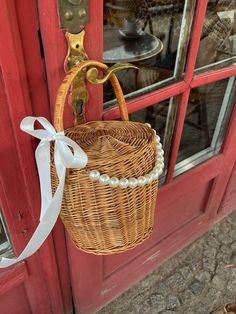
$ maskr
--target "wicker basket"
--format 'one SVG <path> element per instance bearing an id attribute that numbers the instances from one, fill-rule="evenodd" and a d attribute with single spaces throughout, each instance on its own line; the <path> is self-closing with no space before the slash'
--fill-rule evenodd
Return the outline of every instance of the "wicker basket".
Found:
<path id="1" fill-rule="evenodd" d="M 144 176 L 152 170 L 155 164 L 156 147 L 155 142 L 155 135 L 152 129 L 145 124 L 128 121 L 128 114 L 122 91 L 117 79 L 114 74 L 110 79 L 119 105 L 122 121 L 93 121 L 67 129 L 64 133 L 79 144 L 88 155 L 88 163 L 85 169 L 71 169 L 67 171 L 62 207 L 60 216 L 74 244 L 83 251 L 99 255 L 104 255 L 126 251 L 141 243 L 151 235 L 154 223 L 154 212 L 158 187 L 157 180 L 145 185 L 132 188 L 111 187 L 90 179 L 89 174 L 92 170 L 96 170 L 111 177 L 128 178 Z M 92 65 L 105 72 L 109 67 L 96 61 L 87 61 L 73 68 L 68 74 L 59 89 L 55 107 L 54 124 L 57 131 L 63 131 L 63 111 L 68 91 L 73 80 L 80 71 Z M 54 166 L 52 161 L 52 184 L 54 191 L 58 183 Z"/>

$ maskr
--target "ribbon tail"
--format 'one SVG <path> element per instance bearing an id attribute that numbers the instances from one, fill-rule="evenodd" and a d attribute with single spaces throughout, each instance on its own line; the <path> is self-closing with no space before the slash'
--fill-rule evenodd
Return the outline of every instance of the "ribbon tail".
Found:
<path id="1" fill-rule="evenodd" d="M 35 154 L 39 177 L 40 184 L 41 198 L 41 203 L 40 222 L 52 200 L 51 180 L 50 169 L 50 143 L 45 141 L 46 142 L 40 142 L 40 143 L 37 148 Z"/>
<path id="2" fill-rule="evenodd" d="M 5 258 L 3 257 L 0 261 L 0 268 L 4 268 L 10 266 L 23 260 L 35 253 L 40 247 L 49 235 L 55 224 L 59 215 L 61 208 L 65 178 L 66 171 L 64 167 L 60 170 L 59 184 L 51 202 L 49 206 L 45 212 L 42 218 L 31 239 L 21 254 L 16 258 Z"/>

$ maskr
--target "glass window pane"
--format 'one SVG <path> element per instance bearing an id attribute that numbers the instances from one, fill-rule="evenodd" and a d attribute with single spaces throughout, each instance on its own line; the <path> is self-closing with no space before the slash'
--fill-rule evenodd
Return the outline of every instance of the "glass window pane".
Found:
<path id="1" fill-rule="evenodd" d="M 152 127 L 157 133 L 160 137 L 163 145 L 165 156 L 164 155 L 165 161 L 165 169 L 159 183 L 163 183 L 166 172 L 166 168 L 168 163 L 170 148 L 171 143 L 174 129 L 174 124 L 178 103 L 178 97 L 174 97 L 174 98 L 166 100 L 153 106 L 148 107 L 138 111 L 130 115 L 130 120 L 133 121 L 145 123 L 149 123 Z"/>
<path id="2" fill-rule="evenodd" d="M 191 91 L 189 99 L 188 108 L 185 120 L 178 157 L 177 173 L 182 172 L 199 163 L 211 157 L 219 152 L 223 141 L 225 132 L 227 128 L 232 110 L 235 102 L 235 77 L 223 80 L 196 88 Z"/>
<path id="3" fill-rule="evenodd" d="M 202 68 L 202 71 L 208 69 L 210 64 L 212 69 L 226 66 L 227 65 L 231 65 L 236 62 L 236 0 L 212 0 L 209 1 L 201 38 L 198 55 L 196 63 L 196 68 Z"/>
<path id="4" fill-rule="evenodd" d="M 155 84 L 168 80 L 174 77 L 177 66 L 182 74 L 185 61 L 184 51 L 186 50 L 186 43 L 194 9 L 195 0 L 183 1 L 177 0 L 169 0 L 165 1 L 161 0 L 104 0 L 104 62 L 110 65 L 116 63 L 133 62 L 139 69 L 139 71 L 132 69 L 119 72 L 119 78 L 125 94 L 133 98 L 157 88 Z M 108 84 L 105 93 L 105 101 L 113 100 L 113 95 Z"/>
<path id="5" fill-rule="evenodd" d="M 7 234 L 6 228 L 0 211 L 0 255 L 2 255 L 7 252 L 10 248 L 11 247 L 10 244 Z"/>

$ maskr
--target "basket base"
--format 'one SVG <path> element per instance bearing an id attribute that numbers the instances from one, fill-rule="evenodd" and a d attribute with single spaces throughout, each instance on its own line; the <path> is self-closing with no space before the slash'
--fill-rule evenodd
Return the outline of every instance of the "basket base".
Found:
<path id="1" fill-rule="evenodd" d="M 108 249 L 100 249 L 99 247 L 99 250 L 94 248 L 84 247 L 78 246 L 76 242 L 74 242 L 71 238 L 71 240 L 76 247 L 77 248 L 84 252 L 96 255 L 110 255 L 114 254 L 121 253 L 134 248 L 142 243 L 150 237 L 153 231 L 153 228 L 149 228 L 146 234 L 145 233 L 142 239 L 138 239 L 137 242 L 132 242 L 132 243 L 125 246 L 120 247 L 116 247 Z"/>

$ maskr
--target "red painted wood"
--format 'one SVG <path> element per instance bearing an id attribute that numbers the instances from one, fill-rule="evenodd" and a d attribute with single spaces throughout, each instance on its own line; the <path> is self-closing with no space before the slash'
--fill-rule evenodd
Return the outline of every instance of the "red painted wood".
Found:
<path id="1" fill-rule="evenodd" d="M 214 204 L 210 214 L 212 218 L 217 215 L 224 215 L 234 209 L 235 209 L 235 203 L 234 192 L 236 185 L 235 156 L 235 150 L 236 146 L 235 142 L 236 134 L 236 130 L 235 126 L 236 122 L 236 104 L 235 104 L 228 130 L 227 131 L 226 138 L 223 144 L 222 149 L 222 154 L 224 154 L 224 160 L 222 174 L 218 184 L 218 188 L 216 192 L 219 198 L 220 195 L 222 201 L 219 209 Z M 225 182 L 228 182 L 226 189 L 222 189 L 222 186 L 224 186 Z"/>
<path id="2" fill-rule="evenodd" d="M 59 24 L 59 19 L 57 13 L 57 1 L 50 1 L 50 3 L 46 0 L 41 0 L 37 2 L 38 8 L 40 28 L 42 36 L 46 67 L 47 81 L 49 93 L 50 103 L 51 112 L 53 112 L 54 104 L 58 88 L 61 81 L 64 76 L 64 62 L 66 51 L 66 42 L 65 37 L 62 31 L 60 31 Z M 70 117 L 72 122 L 73 120 L 72 115 Z"/>
<path id="3" fill-rule="evenodd" d="M 236 135 L 236 128 L 234 127 L 236 123 L 236 104 L 235 102 L 234 108 L 229 125 L 227 132 L 222 148 L 222 153 L 226 154 L 224 155 L 229 155 L 230 160 L 227 160 L 232 163 L 235 159 L 235 145 L 236 145 L 235 141 Z"/>
<path id="4" fill-rule="evenodd" d="M 40 42 L 38 36 L 39 30 L 38 15 L 37 8 L 35 0 L 24 0 L 20 1 L 16 1 L 15 5 L 16 9 L 16 15 L 21 18 L 18 18 L 18 25 L 19 31 L 21 38 L 21 44 L 24 56 L 24 61 L 27 78 L 27 82 L 29 87 L 29 91 L 31 102 L 31 110 L 33 114 L 38 116 L 42 115 L 48 118 L 50 113 L 49 108 L 49 102 L 47 88 L 45 85 L 46 80 L 44 60 L 41 55 L 41 51 Z M 34 36 L 34 41 L 32 45 L 32 36 L 29 36 L 29 28 Z M 25 9 L 27 6 L 27 10 Z"/>
<path id="5" fill-rule="evenodd" d="M 28 71 L 29 80 L 29 84 L 31 92 L 31 98 L 33 101 L 33 113 L 38 116 L 41 115 L 50 119 L 50 112 L 47 89 L 45 84 L 39 84 L 39 82 L 46 82 L 46 75 L 44 65 L 44 59 L 41 58 L 40 53 L 40 48 L 43 49 L 36 40 L 37 50 L 32 50 L 32 41 L 28 35 L 28 29 L 34 25 L 35 32 L 37 33 L 39 29 L 38 14 L 35 1 L 31 1 L 25 0 L 23 4 L 21 1 L 19 13 L 21 17 L 20 21 L 25 21 L 24 20 L 24 16 L 27 21 L 31 21 L 31 25 L 27 25 L 23 22 L 19 25 L 22 29 L 22 39 L 25 55 L 26 70 Z M 52 259 L 43 259 L 44 263 L 42 263 L 45 273 L 48 273 L 46 279 L 49 283 L 49 285 L 59 279 L 55 267 L 57 267 L 62 275 L 60 278 L 60 288 L 62 292 L 62 297 L 64 306 L 64 310 L 66 313 L 71 311 L 72 307 L 72 300 L 71 289 L 69 279 L 69 273 L 68 262 L 66 256 L 66 246 L 64 232 L 61 222 L 58 222 L 53 232 L 57 240 L 53 242 L 50 240 L 48 247 L 44 249 L 44 256 L 52 255 Z M 57 290 L 52 284 L 48 291 L 52 296 L 52 301 L 57 302 L 58 287 Z M 32 9 L 30 17 L 27 17 L 29 9 Z M 57 255 L 53 255 L 53 244 Z M 28 6 L 28 10 L 23 9 Z M 33 59 L 33 52 L 35 56 Z M 35 93 L 36 88 L 38 92 Z"/>
<path id="6" fill-rule="evenodd" d="M 1 297 L 1 314 L 27 314 L 31 314 L 33 313 L 30 307 L 30 305 L 27 299 L 26 293 L 23 285 L 19 285 L 17 288 L 13 289 L 2 296 Z M 36 312 L 34 313 L 38 313 L 40 312 Z M 23 301 L 26 300 L 26 302 Z"/>
<path id="7" fill-rule="evenodd" d="M 2 72 L 0 83 L 1 87 L 0 97 L 3 105 L 1 113 L 1 127 L 4 137 L 0 138 L 5 149 L 0 162 L 5 165 L 1 169 L 1 180 L 0 185 L 1 203 L 9 232 L 14 246 L 15 252 L 19 254 L 29 239 L 38 221 L 38 214 L 40 206 L 38 179 L 35 165 L 34 150 L 30 137 L 22 133 L 19 129 L 19 125 L 22 118 L 33 111 L 47 116 L 48 112 L 47 91 L 44 78 L 43 63 L 40 53 L 37 30 L 37 13 L 35 1 L 22 1 L 16 5 L 15 1 L 10 0 L 1 2 L 0 41 L 1 47 L 5 47 L 0 52 L 0 64 Z M 9 313 L 13 307 L 15 313 L 63 313 L 62 297 L 59 283 L 52 239 L 49 238 L 40 251 L 26 261 L 28 273 L 28 278 L 18 271 L 18 266 L 13 266 L 10 270 L 1 270 L 1 276 L 8 276 L 8 271 L 12 274 L 12 280 L 9 276 L 9 285 L 11 281 L 16 284 L 15 290 L 10 291 L 0 298 L 0 309 Z M 21 305 L 17 304 L 19 301 L 17 297 L 10 299 L 17 291 L 21 299 Z M 18 219 L 19 210 L 23 218 Z M 21 232 L 26 228 L 26 236 Z M 23 288 L 24 294 L 20 295 Z"/>
<path id="8" fill-rule="evenodd" d="M 119 254 L 119 256 L 112 255 L 105 258 L 104 261 L 104 277 L 107 277 L 119 269 L 125 267 L 130 263 L 134 262 L 134 259 L 142 254 L 146 250 L 159 243 L 171 234 L 172 234 L 194 219 L 204 214 L 205 209 L 208 197 L 211 191 L 212 183 L 208 178 L 207 182 L 203 182 L 201 185 L 192 187 L 187 191 L 181 190 L 178 195 L 178 208 L 176 208 L 176 193 L 172 188 L 173 197 L 169 196 L 170 192 L 168 192 L 168 196 L 160 191 L 158 196 L 155 217 L 155 229 L 150 239 L 137 248 L 126 253 Z M 191 207 L 186 205 L 191 202 Z M 189 195 L 193 196 L 190 199 Z"/>
<path id="9" fill-rule="evenodd" d="M 225 160 L 222 169 L 222 174 L 215 181 L 214 191 L 213 192 L 210 198 L 207 212 L 210 220 L 215 219 L 216 219 L 217 215 L 221 214 L 220 213 L 221 208 L 225 198 L 225 194 L 228 189 L 228 186 L 225 187 L 225 183 L 229 182 L 232 174 L 233 169 L 233 165 L 228 163 L 226 164 Z M 220 205 L 219 207 L 218 200 L 219 199 L 221 200 Z M 229 208 L 232 209 L 230 210 L 235 209 L 235 205 L 234 208 Z"/>
<path id="10" fill-rule="evenodd" d="M 174 170 L 176 163 L 178 155 L 179 147 L 185 119 L 186 114 L 188 105 L 188 101 L 190 92 L 190 88 L 188 88 L 180 97 L 177 116 L 176 121 L 176 125 L 173 137 L 171 152 L 169 160 L 168 170 L 166 180 L 166 184 L 170 183 L 173 179 Z"/>
<path id="11" fill-rule="evenodd" d="M 25 138 L 19 128 L 20 119 L 25 115 L 26 102 L 30 103 L 28 92 L 27 84 L 25 79 L 26 75 L 24 67 L 23 55 L 21 47 L 20 36 L 17 23 L 17 19 L 12 0 L 8 2 L 2 1 L 3 8 L 0 13 L 0 45 L 6 49 L 1 49 L 0 54 L 2 77 L 2 100 L 5 105 L 3 115 L 5 124 L 1 124 L 2 130 L 6 136 L 1 140 L 5 142 L 4 146 L 14 148 L 14 153 L 9 157 L 9 148 L 3 152 L 3 162 L 5 166 L 2 170 L 2 175 L 6 181 L 5 186 L 11 190 L 6 193 L 8 202 L 8 206 L 11 210 L 11 214 L 14 214 L 15 221 L 17 213 L 22 210 L 24 213 L 24 208 L 31 208 L 28 191 L 26 175 L 23 171 L 24 167 L 18 156 L 21 149 L 24 151 L 28 165 L 34 167 L 35 161 L 30 157 L 31 153 L 27 144 L 26 146 Z M 24 215 L 28 231 L 24 239 L 19 229 L 16 238 L 12 240 L 17 254 L 22 250 L 29 238 L 35 226 L 32 220 L 32 212 L 28 215 Z M 21 182 L 11 187 L 12 177 L 10 172 L 14 173 L 14 168 L 11 169 L 11 164 L 15 169 L 16 178 Z M 33 169 L 29 175 L 32 180 L 32 173 L 36 174 Z M 10 161 L 10 168 L 8 165 L 8 158 L 14 159 Z M 19 203 L 14 202 L 19 198 Z M 8 193 L 12 193 L 11 197 Z M 18 105 L 20 102 L 21 106 Z"/>
<path id="12" fill-rule="evenodd" d="M 103 61 L 103 33 L 101 27 L 103 23 L 103 1 L 90 1 L 90 14 L 89 23 L 86 25 L 85 48 L 88 53 L 89 58 L 99 61 Z M 87 83 L 89 95 L 89 101 L 87 105 L 85 110 L 86 116 L 87 121 L 96 120 L 102 118 L 103 108 L 103 86 L 95 86 Z"/>
<path id="13" fill-rule="evenodd" d="M 38 1 L 38 8 L 39 24 L 43 42 L 43 47 L 45 55 L 46 71 L 45 76 L 47 77 L 47 81 L 49 93 L 48 93 L 50 102 L 49 109 L 52 115 L 57 89 L 64 75 L 64 71 L 63 67 L 66 48 L 66 42 L 63 34 L 59 28 L 59 22 L 57 14 L 57 5 L 56 1 L 51 1 L 49 4 L 48 1 Z M 57 265 L 59 270 L 60 284 L 64 306 L 64 310 L 66 313 L 71 311 L 72 305 L 72 299 L 70 279 L 66 245 L 64 232 L 64 228 L 61 222 L 59 220 L 53 230 L 54 243 Z M 67 125 L 71 124 L 73 120 L 71 110 L 67 110 L 66 117 Z"/>
<path id="14" fill-rule="evenodd" d="M 64 61 L 66 54 L 66 44 L 63 32 L 61 32 L 58 26 L 58 21 L 56 4 L 55 2 L 49 3 L 43 0 L 38 2 L 39 8 L 39 12 L 40 26 L 44 45 L 47 70 L 47 75 L 49 88 L 51 111 L 53 114 L 54 101 L 58 87 L 65 75 L 63 67 Z M 79 252 L 69 241 L 68 248 L 68 252 L 71 264 L 73 264 L 73 269 L 71 269 L 71 280 L 78 294 L 83 296 L 82 300 L 85 304 L 91 302 L 91 297 L 95 298 L 100 292 L 99 283 L 101 283 L 101 274 L 98 258 Z M 90 22 L 86 27 L 86 33 L 90 36 L 86 36 L 85 43 L 86 48 L 91 51 L 90 58 L 102 59 L 102 51 L 98 43 L 102 46 L 102 32 L 96 34 L 96 40 L 90 40 L 90 38 L 94 36 L 94 30 L 100 25 L 103 18 L 103 7 L 102 2 L 97 3 L 93 2 L 91 4 L 92 7 L 96 5 L 97 11 L 91 10 Z M 86 107 L 86 116 L 88 120 L 96 119 L 98 117 L 102 115 L 102 86 L 89 86 L 90 101 Z M 66 109 L 66 114 L 64 119 L 66 126 L 72 126 L 74 121 L 71 108 L 68 105 Z M 66 277 L 64 273 L 60 272 L 62 279 L 68 281 L 69 276 Z M 75 302 L 76 306 L 80 307 L 80 299 L 75 298 Z M 86 287 L 80 284 L 84 281 L 87 277 L 87 283 Z M 63 254 L 57 256 L 59 257 L 58 263 L 63 260 Z M 55 234 L 55 242 L 60 243 L 58 238 Z M 80 272 L 82 268 L 84 272 Z M 56 251 L 59 252 L 59 247 Z M 92 103 L 93 109 L 91 108 Z"/>
<path id="15" fill-rule="evenodd" d="M 0 272 L 0 296 L 5 294 L 9 291 L 15 288 L 26 281 L 28 279 L 29 275 L 24 261 L 16 266 L 6 270 L 1 269 Z"/>
<path id="16" fill-rule="evenodd" d="M 102 283 L 103 261 L 103 257 L 85 253 L 77 249 L 69 239 L 68 242 L 68 251 L 70 263 L 71 278 L 72 288 L 73 288 L 74 304 L 77 313 L 83 313 L 84 310 L 91 305 L 92 302 L 100 297 Z"/>
<path id="17" fill-rule="evenodd" d="M 228 211 L 235 210 L 236 198 L 236 162 L 233 167 L 233 171 L 231 173 L 230 178 L 228 182 L 227 188 L 224 194 L 224 198 L 223 198 L 220 210 L 220 212 L 227 213 Z"/>
<path id="18" fill-rule="evenodd" d="M 104 263 L 104 274 L 106 275 L 117 269 L 128 263 L 141 254 L 145 249 L 150 248 L 158 242 L 158 243 L 165 237 L 176 230 L 189 221 L 189 212 L 191 212 L 192 218 L 205 213 L 204 211 L 208 200 L 205 200 L 205 191 L 210 195 L 213 180 L 219 175 L 223 162 L 222 156 L 218 156 L 205 162 L 198 167 L 194 168 L 191 172 L 187 172 L 177 178 L 169 184 L 160 188 L 157 198 L 155 222 L 156 227 L 151 238 L 144 243 L 133 250 L 120 254 L 104 258 L 109 260 L 109 266 L 105 260 Z M 192 205 L 191 208 L 185 204 L 193 204 L 195 201 L 199 206 Z M 191 185 L 189 183 L 192 177 L 194 177 L 194 181 Z M 202 199 L 205 206 L 205 208 L 201 203 Z M 206 189 L 202 191 L 202 186 Z M 197 200 L 193 200 L 196 196 Z M 178 216 L 174 218 L 175 214 Z"/>
<path id="19" fill-rule="evenodd" d="M 191 82 L 191 88 L 195 88 L 200 86 L 203 85 L 208 84 L 231 77 L 236 75 L 236 66 L 232 66 L 222 69 L 216 70 L 213 72 L 208 72 L 196 75 L 197 76 L 194 76 Z"/>
<path id="20" fill-rule="evenodd" d="M 174 84 L 170 86 L 165 87 L 153 92 L 131 100 L 127 102 L 128 110 L 129 114 L 134 112 L 155 104 L 162 102 L 164 100 L 180 94 L 184 92 L 188 87 L 188 85 L 184 82 L 180 82 Z M 120 117 L 119 107 L 115 106 L 104 111 L 103 118 L 105 120 L 107 120 L 116 119 Z"/>
<path id="21" fill-rule="evenodd" d="M 218 219 L 215 213 L 219 207 L 223 196 L 219 191 L 220 184 L 223 191 L 229 178 L 229 173 L 226 169 L 226 160 L 230 160 L 231 166 L 233 165 L 232 157 L 227 157 L 227 151 L 207 161 L 188 172 L 172 180 L 180 142 L 190 89 L 190 83 L 195 82 L 193 77 L 195 65 L 207 1 L 198 0 L 197 5 L 196 18 L 190 47 L 185 80 L 128 102 L 129 112 L 133 112 L 179 94 L 181 99 L 179 109 L 168 174 L 167 183 L 159 192 L 157 203 L 157 212 L 155 229 L 152 237 L 147 241 L 135 249 L 128 252 L 108 257 L 95 256 L 83 253 L 73 247 L 72 243 L 68 240 L 68 251 L 75 308 L 77 313 L 92 313 L 100 307 L 122 292 L 161 263 L 208 229 Z M 64 39 L 58 28 L 55 4 L 42 0 L 39 4 L 39 13 L 47 63 L 47 70 L 50 89 L 51 109 L 55 97 L 55 93 L 63 75 L 62 66 L 66 48 Z M 88 55 L 94 59 L 101 60 L 102 48 L 102 2 L 90 1 L 91 20 L 87 28 L 86 45 Z M 91 97 L 89 105 L 86 110 L 88 120 L 101 118 L 101 87 L 90 90 Z M 114 119 L 119 117 L 118 107 L 114 107 L 104 112 L 103 119 Z M 203 83 L 210 79 L 214 80 L 214 74 L 219 80 L 219 74 L 216 70 L 211 77 L 206 79 Z M 71 116 L 66 116 L 65 120 L 68 126 L 72 124 Z M 230 75 L 227 69 L 222 75 Z M 201 79 L 198 75 L 196 80 L 201 83 Z M 228 138 L 232 132 L 228 131 Z M 231 123 L 230 128 L 234 127 Z"/>
<path id="22" fill-rule="evenodd" d="M 194 20 L 191 37 L 188 55 L 186 69 L 185 79 L 184 79 L 187 84 L 190 84 L 193 78 L 193 77 L 198 51 L 199 46 L 202 33 L 202 29 L 204 22 L 206 10 L 207 8 L 208 0 L 201 0 L 197 1 L 196 11 L 195 15 Z"/>

